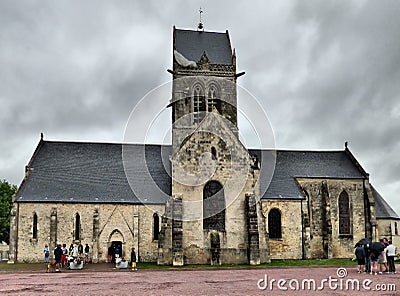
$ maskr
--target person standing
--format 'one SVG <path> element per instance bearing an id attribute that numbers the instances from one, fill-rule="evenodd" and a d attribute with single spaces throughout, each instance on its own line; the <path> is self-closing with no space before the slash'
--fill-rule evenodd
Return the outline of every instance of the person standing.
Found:
<path id="1" fill-rule="evenodd" d="M 112 262 L 112 260 L 114 253 L 113 247 L 111 244 L 108 248 L 108 262 Z"/>
<path id="2" fill-rule="evenodd" d="M 59 272 L 60 270 L 61 259 L 62 257 L 63 252 L 62 251 L 61 246 L 59 243 L 54 251 L 55 260 L 56 266 L 56 272 Z"/>
<path id="3" fill-rule="evenodd" d="M 136 248 L 132 247 L 131 254 L 131 259 L 132 271 L 137 271 L 137 259 L 135 251 L 135 249 Z"/>
<path id="4" fill-rule="evenodd" d="M 358 273 L 362 273 L 364 271 L 365 265 L 365 251 L 363 247 L 358 245 L 355 251 L 356 258 L 358 263 L 358 268 L 357 266 Z"/>
<path id="5" fill-rule="evenodd" d="M 396 248 L 392 243 L 392 241 L 390 241 L 388 242 L 387 251 L 387 259 L 389 267 L 389 271 L 391 274 L 395 274 L 396 272 L 394 259 L 396 254 Z"/>
<path id="6" fill-rule="evenodd" d="M 89 261 L 89 252 L 90 248 L 87 242 L 84 249 L 84 259 L 85 263 L 88 263 Z"/>
<path id="7" fill-rule="evenodd" d="M 378 269 L 378 256 L 379 256 L 375 251 L 371 250 L 370 256 L 371 266 L 371 271 L 370 273 L 372 276 L 373 272 L 376 276 L 377 275 Z"/>
<path id="8" fill-rule="evenodd" d="M 80 242 L 78 246 L 78 251 L 79 257 L 83 257 L 83 246 Z"/>
<path id="9" fill-rule="evenodd" d="M 64 245 L 63 243 L 62 248 L 62 253 L 63 251 L 61 262 L 62 267 L 68 266 L 67 265 L 67 258 L 68 250 L 65 243 Z"/>
<path id="10" fill-rule="evenodd" d="M 388 273 L 389 272 L 387 262 L 387 256 L 386 258 L 387 248 L 385 242 L 386 239 L 381 239 L 380 242 L 384 247 L 384 250 L 380 253 L 378 257 L 379 259 L 379 263 L 380 267 L 379 274 L 381 274 L 384 272 Z M 384 269 L 385 267 L 385 271 Z"/>
<path id="11" fill-rule="evenodd" d="M 72 256 L 74 248 L 74 244 L 73 246 L 72 242 L 69 248 L 69 255 Z"/>
<path id="12" fill-rule="evenodd" d="M 117 245 L 114 250 L 114 255 L 115 257 L 113 258 L 119 258 L 120 256 L 120 249 L 119 245 Z"/>
<path id="13" fill-rule="evenodd" d="M 43 250 L 44 254 L 44 261 L 45 263 L 49 263 L 49 248 L 47 244 L 46 243 Z"/>
<path id="14" fill-rule="evenodd" d="M 365 244 L 367 245 L 364 245 L 365 258 L 365 271 L 366 273 L 370 273 L 371 271 L 371 265 L 370 256 L 371 252 L 370 249 L 369 244 Z"/>

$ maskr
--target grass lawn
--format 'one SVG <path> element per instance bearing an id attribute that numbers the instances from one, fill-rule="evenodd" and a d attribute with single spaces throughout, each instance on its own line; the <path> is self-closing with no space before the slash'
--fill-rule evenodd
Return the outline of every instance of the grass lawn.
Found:
<path id="1" fill-rule="evenodd" d="M 0 272 L 3 271 L 42 271 L 46 269 L 46 267 L 45 263 L 25 263 L 9 264 L 8 265 L 6 261 L 2 261 L 1 263 L 0 261 Z"/>
<path id="2" fill-rule="evenodd" d="M 158 266 L 155 262 L 145 263 L 138 263 L 138 268 L 142 269 L 157 270 L 167 270 L 172 268 L 177 269 L 213 269 L 236 268 L 262 268 L 285 267 L 299 267 L 322 266 L 344 266 L 355 265 L 357 264 L 349 259 L 313 259 L 311 260 L 272 260 L 272 262 L 268 264 L 263 264 L 255 266 L 252 266 L 248 264 L 231 265 L 225 264 L 219 266 L 215 265 L 214 266 L 208 265 L 186 265 L 181 267 L 163 266 Z M 0 262 L 0 272 L 12 271 L 10 272 L 19 271 L 42 271 L 46 269 L 46 265 L 43 263 L 26 263 L 8 264 L 4 262 Z M 94 271 L 98 269 L 95 264 L 91 264 L 85 269 Z M 107 265 L 102 263 L 101 263 L 103 265 Z"/>
<path id="3" fill-rule="evenodd" d="M 215 265 L 214 266 L 208 265 L 187 265 L 180 267 L 164 266 L 160 266 L 155 263 L 139 263 L 141 269 L 166 269 L 171 268 L 186 269 L 184 268 L 196 269 L 215 268 L 219 269 L 224 268 L 258 268 L 281 267 L 298 267 L 321 266 L 347 266 L 351 265 L 355 266 L 356 262 L 351 261 L 351 259 L 314 259 L 310 260 L 272 260 L 272 262 L 268 264 L 262 264 L 254 266 L 247 264 L 241 264 L 235 265 L 231 264 Z"/>

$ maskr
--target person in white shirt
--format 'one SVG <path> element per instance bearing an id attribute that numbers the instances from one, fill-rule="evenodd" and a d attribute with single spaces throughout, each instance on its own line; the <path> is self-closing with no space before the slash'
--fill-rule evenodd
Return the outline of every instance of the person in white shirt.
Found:
<path id="1" fill-rule="evenodd" d="M 387 259 L 389 267 L 389 272 L 392 273 L 396 273 L 395 267 L 394 258 L 396 254 L 396 248 L 392 243 L 392 241 L 389 241 L 389 245 L 386 247 L 387 251 Z"/>

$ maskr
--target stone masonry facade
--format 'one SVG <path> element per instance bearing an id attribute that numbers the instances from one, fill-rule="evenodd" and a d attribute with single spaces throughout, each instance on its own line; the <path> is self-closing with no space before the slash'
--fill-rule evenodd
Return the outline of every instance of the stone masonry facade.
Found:
<path id="1" fill-rule="evenodd" d="M 91 204 L 72 204 L 18 203 L 17 209 L 18 213 L 18 231 L 14 233 L 18 246 L 17 258 L 13 258 L 20 262 L 41 262 L 43 258 L 43 248 L 46 243 L 51 249 L 57 244 L 67 244 L 76 243 L 75 236 L 75 224 L 76 214 L 80 215 L 80 241 L 83 245 L 88 243 L 90 247 L 90 254 L 93 262 L 107 262 L 108 248 L 112 241 L 121 241 L 123 254 L 126 258 L 130 260 L 130 249 L 135 246 L 140 261 L 147 262 L 153 262 L 157 260 L 158 241 L 154 239 L 153 229 L 154 213 L 158 214 L 161 219 L 165 207 L 152 205 L 153 209 L 159 207 L 160 211 L 154 212 L 144 205 Z M 33 240 L 33 216 L 35 212 L 38 218 L 37 229 L 37 238 Z M 52 223 L 56 227 L 53 229 Z"/>

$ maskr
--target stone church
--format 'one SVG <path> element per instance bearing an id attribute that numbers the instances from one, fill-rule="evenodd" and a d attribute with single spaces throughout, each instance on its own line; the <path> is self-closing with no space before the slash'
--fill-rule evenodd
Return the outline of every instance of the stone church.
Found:
<path id="1" fill-rule="evenodd" d="M 129 257 L 131 247 L 135 247 L 140 261 L 168 265 L 201 264 L 262 264 L 274 259 L 348 258 L 353 256 L 355 243 L 365 236 L 377 240 L 384 236 L 399 242 L 399 217 L 369 182 L 369 175 L 358 162 L 347 146 L 340 151 L 294 151 L 274 149 L 248 149 L 239 141 L 236 80 L 241 74 L 236 72 L 236 53 L 232 48 L 228 32 L 215 32 L 184 30 L 173 27 L 173 70 L 168 70 L 172 75 L 172 99 L 164 103 L 172 112 L 172 145 L 47 141 L 42 136 L 35 151 L 26 167 L 26 174 L 15 196 L 11 215 L 10 262 L 39 262 L 43 260 L 43 245 L 54 247 L 59 243 L 89 243 L 93 262 L 107 262 L 107 250 L 111 244 L 121 246 L 124 256 Z"/>

